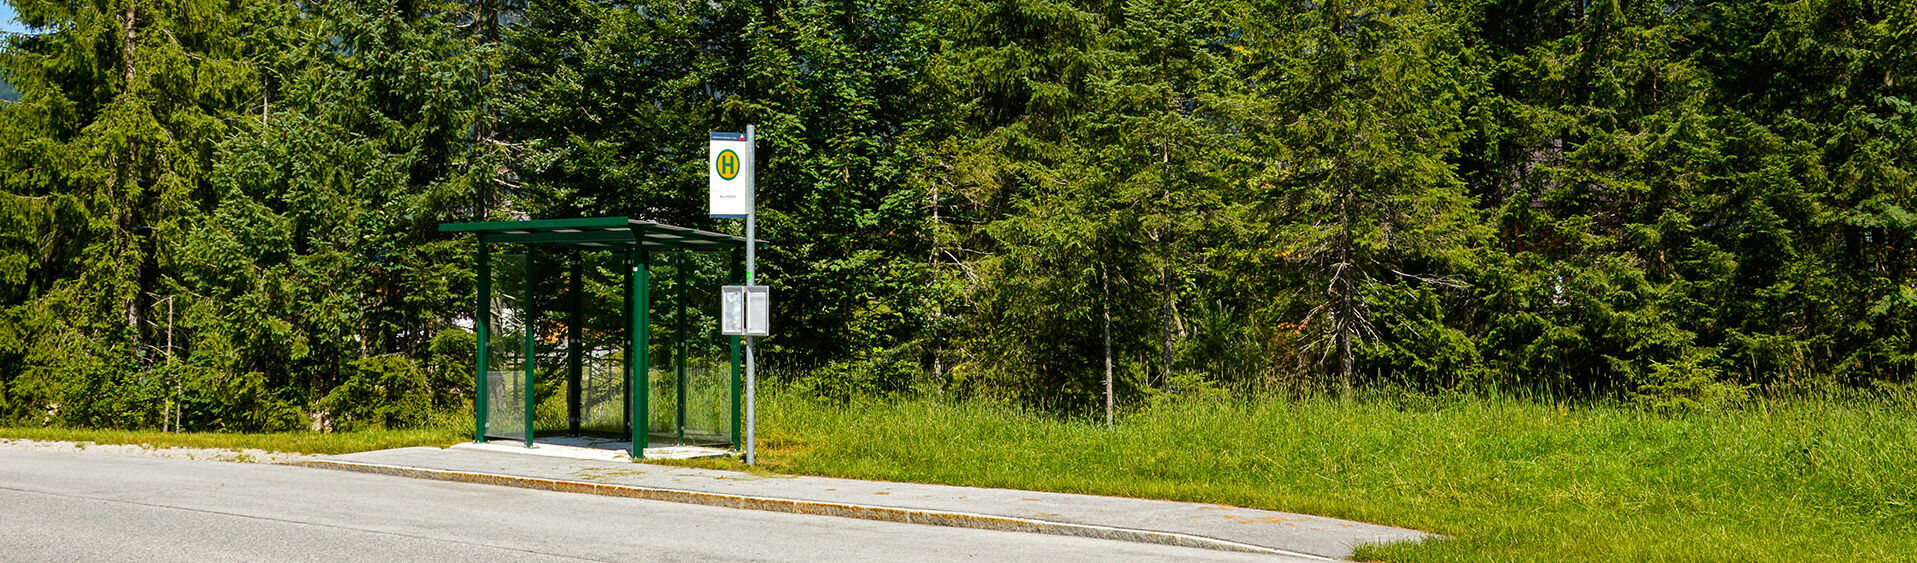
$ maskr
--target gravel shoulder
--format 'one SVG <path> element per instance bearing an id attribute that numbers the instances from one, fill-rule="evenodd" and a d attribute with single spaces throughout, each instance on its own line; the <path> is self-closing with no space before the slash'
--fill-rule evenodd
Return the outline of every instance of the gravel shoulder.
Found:
<path id="1" fill-rule="evenodd" d="M 0 450 L 64 453 L 85 453 L 89 454 L 246 463 L 282 463 L 320 457 L 312 455 L 251 449 L 198 448 L 172 447 L 158 448 L 145 445 L 125 444 L 101 444 L 90 441 L 48 441 L 0 438 Z"/>

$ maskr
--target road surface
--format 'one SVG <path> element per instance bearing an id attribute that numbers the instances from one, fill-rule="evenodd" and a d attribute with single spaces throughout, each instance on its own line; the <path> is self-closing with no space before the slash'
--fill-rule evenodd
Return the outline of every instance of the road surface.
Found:
<path id="1" fill-rule="evenodd" d="M 0 451 L 0 560 L 21 561 L 563 561 L 1097 561 L 1286 561 L 1272 556 L 1082 538 L 931 526 L 756 511 L 482 485 L 453 483 L 284 466 L 71 453 Z"/>

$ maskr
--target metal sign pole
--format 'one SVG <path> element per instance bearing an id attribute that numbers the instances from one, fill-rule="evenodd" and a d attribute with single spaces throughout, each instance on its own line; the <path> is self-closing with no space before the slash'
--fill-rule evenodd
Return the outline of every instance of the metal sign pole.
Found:
<path id="1" fill-rule="evenodd" d="M 756 408 L 755 345 L 753 336 L 745 335 L 745 364 L 746 392 L 745 421 L 745 463 L 753 466 L 756 462 L 755 440 L 756 430 L 755 418 Z M 747 193 L 748 201 L 745 230 L 746 246 L 746 286 L 755 285 L 756 207 L 756 170 L 748 171 Z M 751 155 L 750 165 L 756 169 L 756 133 L 754 125 L 746 125 L 746 139 Z"/>

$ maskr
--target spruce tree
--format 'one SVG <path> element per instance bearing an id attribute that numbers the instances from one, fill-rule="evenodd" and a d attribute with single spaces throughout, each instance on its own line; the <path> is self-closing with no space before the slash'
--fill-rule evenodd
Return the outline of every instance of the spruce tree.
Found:
<path id="1" fill-rule="evenodd" d="M 146 393 L 144 370 L 176 356 L 165 338 L 169 320 L 155 315 L 155 305 L 178 295 L 166 274 L 176 256 L 169 254 L 188 220 L 209 195 L 204 166 L 235 112 L 258 98 L 257 45 L 247 39 L 271 4 L 242 0 L 169 2 L 121 1 L 78 3 L 15 1 L 19 20 L 37 33 L 7 37 L 0 68 L 21 93 L 21 101 L 0 107 L 0 137 L 9 141 L 0 162 L 11 213 L 12 256 L 38 267 L 7 281 L 12 331 L 5 347 L 8 385 L 29 391 L 14 394 L 8 406 L 16 415 L 37 410 L 59 419 L 85 424 L 138 425 L 151 405 L 133 406 L 133 413 L 100 414 L 87 406 L 120 399 L 119 392 Z"/>
<path id="2" fill-rule="evenodd" d="M 1307 5 L 1254 3 L 1245 20 L 1250 71 L 1258 106 L 1251 128 L 1263 168 L 1250 178 L 1250 196 L 1257 201 L 1276 254 L 1307 270 L 1308 291 L 1321 294 L 1302 318 L 1322 335 L 1315 343 L 1334 361 L 1337 385 L 1348 390 L 1353 385 L 1361 340 L 1379 336 L 1377 304 L 1419 284 L 1458 285 L 1446 268 L 1463 253 L 1480 228 L 1451 162 L 1464 133 L 1458 105 L 1471 80 L 1461 63 L 1455 29 L 1424 3 L 1345 1 Z"/>

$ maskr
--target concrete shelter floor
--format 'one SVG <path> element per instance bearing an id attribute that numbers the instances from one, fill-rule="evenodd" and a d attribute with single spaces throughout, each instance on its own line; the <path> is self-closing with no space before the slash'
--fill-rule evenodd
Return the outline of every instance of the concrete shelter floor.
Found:
<path id="1" fill-rule="evenodd" d="M 453 445 L 452 449 L 480 451 L 584 460 L 609 461 L 630 461 L 631 441 L 585 436 L 550 436 L 536 438 L 532 447 L 527 447 L 523 441 L 494 438 L 484 442 L 470 442 Z M 691 445 L 661 445 L 645 448 L 646 459 L 686 459 L 735 455 L 734 451 L 725 448 Z"/>

